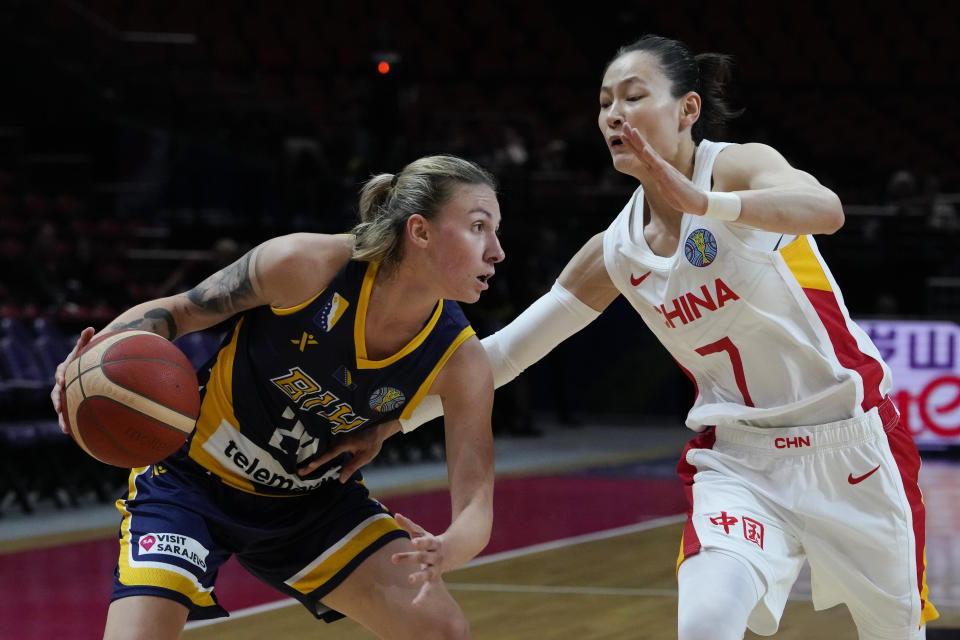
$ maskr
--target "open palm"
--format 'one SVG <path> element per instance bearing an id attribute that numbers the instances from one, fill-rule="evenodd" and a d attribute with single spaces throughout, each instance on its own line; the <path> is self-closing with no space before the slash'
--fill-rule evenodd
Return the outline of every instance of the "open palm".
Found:
<path id="1" fill-rule="evenodd" d="M 647 176 L 655 182 L 656 188 L 668 205 L 680 211 L 703 216 L 708 206 L 707 194 L 679 171 L 663 159 L 660 155 L 646 140 L 639 131 L 628 124 L 624 124 L 622 140 L 636 156 L 642 165 Z"/>

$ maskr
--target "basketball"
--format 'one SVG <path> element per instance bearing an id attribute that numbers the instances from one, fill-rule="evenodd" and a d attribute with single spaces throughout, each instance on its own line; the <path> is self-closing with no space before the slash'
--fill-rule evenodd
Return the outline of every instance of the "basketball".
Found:
<path id="1" fill-rule="evenodd" d="M 197 376 L 186 355 L 171 342 L 154 333 L 138 330 L 124 330 L 102 334 L 87 344 L 67 366 L 61 400 L 63 415 L 74 439 L 81 448 L 99 461 L 119 467 L 134 468 L 156 463 L 178 449 L 193 430 L 199 413 L 200 397 Z"/>

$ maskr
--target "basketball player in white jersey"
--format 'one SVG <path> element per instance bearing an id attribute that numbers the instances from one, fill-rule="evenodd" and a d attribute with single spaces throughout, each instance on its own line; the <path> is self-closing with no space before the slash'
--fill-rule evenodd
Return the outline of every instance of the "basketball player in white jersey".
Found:
<path id="1" fill-rule="evenodd" d="M 721 98 L 730 58 L 716 54 L 692 55 L 682 42 L 647 35 L 619 51 L 606 68 L 600 90 L 598 123 L 616 168 L 641 183 L 609 228 L 588 241 L 562 272 L 554 288 L 502 330 L 483 340 L 499 387 L 592 320 L 622 294 L 693 381 L 698 394 L 685 422 L 696 434 L 677 465 L 690 502 L 678 563 L 680 640 L 737 640 L 749 629 L 761 635 L 775 634 L 790 590 L 806 558 L 812 567 L 813 603 L 818 610 L 845 602 L 863 640 L 905 640 L 925 637 L 925 622 L 938 617 L 925 588 L 924 511 L 917 480 L 920 458 L 889 397 L 891 373 L 867 335 L 851 320 L 837 286 L 811 235 L 836 232 L 845 218 L 837 196 L 766 144 L 721 144 L 705 139 L 733 114 Z M 423 404 L 404 429 L 440 414 Z"/>

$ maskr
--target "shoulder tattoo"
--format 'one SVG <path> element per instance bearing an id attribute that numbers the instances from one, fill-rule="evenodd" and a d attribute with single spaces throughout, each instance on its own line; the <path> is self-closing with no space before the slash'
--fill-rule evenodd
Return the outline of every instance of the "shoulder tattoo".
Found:
<path id="1" fill-rule="evenodd" d="M 187 293 L 188 299 L 201 310 L 212 313 L 236 313 L 240 303 L 253 295 L 253 284 L 250 277 L 250 265 L 252 260 L 256 271 L 257 267 L 256 254 L 258 248 L 254 248 L 232 264 L 212 275 L 196 286 Z"/>

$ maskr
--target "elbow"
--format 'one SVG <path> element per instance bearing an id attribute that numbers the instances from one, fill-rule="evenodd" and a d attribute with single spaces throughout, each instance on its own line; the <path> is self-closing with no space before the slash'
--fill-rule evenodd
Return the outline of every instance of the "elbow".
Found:
<path id="1" fill-rule="evenodd" d="M 474 553 L 474 557 L 484 550 L 488 545 L 491 539 L 492 535 L 493 515 L 494 517 L 492 499 L 485 510 L 485 516 L 484 521 L 481 525 L 477 527 L 476 536 L 476 549 Z"/>
<path id="2" fill-rule="evenodd" d="M 484 522 L 478 528 L 478 536 L 477 542 L 479 546 L 477 553 L 479 553 L 486 548 L 490 541 L 492 536 L 492 531 L 494 515 L 492 499 L 492 492 L 490 498 L 490 500 L 485 508 L 484 517 Z"/>
<path id="3" fill-rule="evenodd" d="M 474 554 L 473 553 L 473 557 L 475 557 L 481 553 L 488 545 L 490 541 L 492 532 L 491 528 L 487 528 L 478 538 L 478 545 Z"/>
<path id="4" fill-rule="evenodd" d="M 824 219 L 824 224 L 825 228 L 823 234 L 830 235 L 840 230 L 845 222 L 845 216 L 842 205 L 838 197 L 834 195 L 832 201 L 827 209 Z"/>

